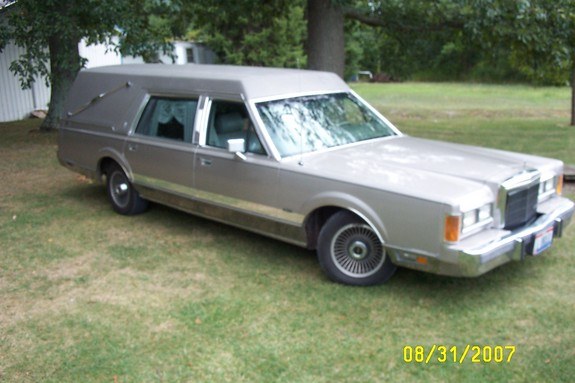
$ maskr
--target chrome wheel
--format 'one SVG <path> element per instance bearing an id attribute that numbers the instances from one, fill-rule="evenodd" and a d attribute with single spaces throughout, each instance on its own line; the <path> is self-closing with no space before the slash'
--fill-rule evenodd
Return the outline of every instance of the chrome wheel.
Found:
<path id="1" fill-rule="evenodd" d="M 395 272 L 397 268 L 387 253 L 384 244 L 375 230 L 362 219 L 350 211 L 341 210 L 329 217 L 319 233 L 317 247 L 318 260 L 322 269 L 330 279 L 336 282 L 352 285 L 361 286 L 385 283 Z"/>
<path id="2" fill-rule="evenodd" d="M 130 187 L 129 182 L 127 178 L 122 171 L 115 171 L 110 175 L 109 186 L 110 190 L 110 195 L 114 204 L 123 209 L 127 207 L 130 201 Z"/>
<path id="3" fill-rule="evenodd" d="M 140 197 L 138 193 L 130 182 L 126 174 L 120 166 L 114 163 L 108 166 L 105 173 L 107 180 L 107 193 L 112 206 L 115 211 L 124 215 L 132 215 L 144 212 L 148 206 L 148 201 Z"/>
<path id="4" fill-rule="evenodd" d="M 352 223 L 343 227 L 336 232 L 331 243 L 331 252 L 333 261 L 336 267 L 345 275 L 355 278 L 362 278 L 370 276 L 377 272 L 383 266 L 385 259 L 385 253 L 382 244 L 375 232 L 367 224 Z"/>

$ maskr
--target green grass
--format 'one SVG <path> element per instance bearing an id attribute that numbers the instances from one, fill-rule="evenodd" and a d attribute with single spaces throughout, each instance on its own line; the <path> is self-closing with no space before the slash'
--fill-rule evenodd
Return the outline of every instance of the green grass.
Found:
<path id="1" fill-rule="evenodd" d="M 416 83 L 382 84 L 363 84 L 354 85 L 354 89 L 385 115 L 405 133 L 415 136 L 528 153 L 558 158 L 569 164 L 575 164 L 575 129 L 569 126 L 570 116 L 570 88 L 556 87 L 505 86 L 470 84 L 422 84 Z"/>
<path id="2" fill-rule="evenodd" d="M 38 126 L 36 120 L 0 124 L 0 344 L 0 382 L 377 382 L 381 381 L 478 382 L 573 381 L 575 352 L 575 293 L 573 289 L 575 235 L 573 227 L 544 255 L 504 266 L 476 279 L 455 279 L 401 269 L 387 285 L 357 289 L 328 282 L 320 271 L 314 254 L 305 250 L 159 206 L 138 217 L 122 217 L 111 211 L 102 188 L 57 165 L 55 136 L 29 132 Z M 361 85 L 355 88 L 408 134 L 547 155 L 575 164 L 575 129 L 568 126 L 568 91 L 564 89 L 442 84 Z M 433 345 L 457 346 L 461 353 L 466 345 L 515 345 L 517 350 L 510 363 L 473 364 L 469 357 L 462 363 L 403 363 L 402 352 L 404 345 L 422 345 L 429 349 Z M 575 195 L 570 188 L 566 192 L 572 199 Z"/>

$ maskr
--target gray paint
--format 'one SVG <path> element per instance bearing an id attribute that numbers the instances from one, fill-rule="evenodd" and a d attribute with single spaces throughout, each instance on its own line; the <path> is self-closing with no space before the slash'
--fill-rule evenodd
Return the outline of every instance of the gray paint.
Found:
<path id="1" fill-rule="evenodd" d="M 537 179 L 561 175 L 563 164 L 559 161 L 539 157 L 407 137 L 397 131 L 397 135 L 280 159 L 254 107 L 258 101 L 301 95 L 352 91 L 334 74 L 310 71 L 209 65 L 164 66 L 160 65 L 132 65 L 91 69 L 80 73 L 69 95 L 65 111 L 81 111 L 63 119 L 58 152 L 60 161 L 67 167 L 95 178 L 100 176 L 99 161 L 108 156 L 122 166 L 143 197 L 200 215 L 304 246 L 315 247 L 306 233 L 305 224 L 316 209 L 331 206 L 349 210 L 361 217 L 375 230 L 395 263 L 407 267 L 443 274 L 466 276 L 478 275 L 508 261 L 522 259 L 535 232 L 554 224 L 558 237 L 573 215 L 574 205 L 567 199 L 554 195 L 539 203 L 538 210 L 541 216 L 537 222 L 512 232 L 504 228 L 505 206 L 498 205 L 498 199 L 504 184 L 510 184 L 528 169 Z M 226 150 L 205 146 L 205 138 L 211 97 L 244 101 L 269 155 L 244 154 L 243 159 Z M 133 134 L 143 108 L 151 95 L 191 96 L 200 97 L 193 142 L 174 142 Z M 463 234 L 459 243 L 448 243 L 443 238 L 444 222 L 446 215 L 458 215 L 486 204 L 493 204 L 493 219 Z M 81 109 L 97 96 L 115 90 Z M 425 257 L 427 263 L 416 263 L 416 257 Z"/>

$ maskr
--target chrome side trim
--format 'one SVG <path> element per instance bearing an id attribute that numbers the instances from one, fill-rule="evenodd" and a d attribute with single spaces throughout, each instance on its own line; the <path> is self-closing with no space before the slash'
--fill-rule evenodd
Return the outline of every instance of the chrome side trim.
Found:
<path id="1" fill-rule="evenodd" d="M 304 227 L 300 225 L 296 225 L 288 221 L 280 219 L 274 219 L 269 216 L 265 216 L 261 214 L 257 214 L 238 208 L 234 208 L 186 196 L 187 197 L 139 185 L 138 190 L 144 198 L 195 215 L 229 225 L 250 231 L 302 247 L 307 247 L 307 240 Z"/>
<path id="2" fill-rule="evenodd" d="M 242 213 L 252 215 L 290 225 L 303 227 L 305 217 L 301 214 L 269 206 L 204 191 L 190 187 L 134 174 L 134 183 L 137 189 L 144 188 L 146 190 L 139 190 L 142 197 L 147 198 L 151 190 L 156 190 L 175 195 L 176 197 L 193 199 L 199 202 L 223 208 L 235 210 Z"/>

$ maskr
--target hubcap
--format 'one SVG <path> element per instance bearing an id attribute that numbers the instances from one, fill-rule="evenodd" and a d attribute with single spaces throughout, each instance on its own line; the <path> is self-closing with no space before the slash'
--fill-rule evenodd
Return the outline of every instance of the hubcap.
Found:
<path id="1" fill-rule="evenodd" d="M 124 194 L 128 191 L 128 186 L 126 183 L 122 183 L 116 186 L 118 187 L 115 188 L 115 192 L 118 196 L 122 196 Z"/>
<path id="2" fill-rule="evenodd" d="M 120 208 L 124 208 L 128 205 L 130 196 L 129 191 L 129 186 L 128 182 L 126 178 L 123 173 L 117 172 L 111 173 L 110 186 L 111 196 L 114 203 Z"/>
<path id="3" fill-rule="evenodd" d="M 385 252 L 382 244 L 375 232 L 368 225 L 361 223 L 352 223 L 342 227 L 333 237 L 331 245 L 331 253 L 332 259 L 337 268 L 343 273 L 348 276 L 356 278 L 365 278 L 379 271 L 383 265 L 385 260 Z"/>
<path id="4" fill-rule="evenodd" d="M 364 243 L 360 241 L 355 241 L 349 246 L 348 251 L 350 256 L 356 260 L 360 260 L 364 259 L 369 255 L 369 251 L 368 246 Z"/>

